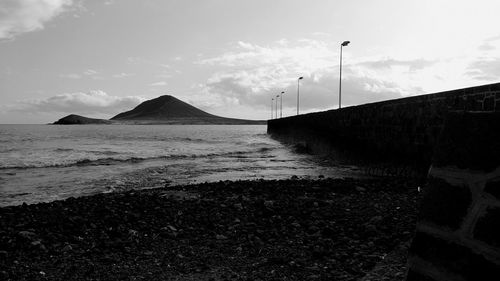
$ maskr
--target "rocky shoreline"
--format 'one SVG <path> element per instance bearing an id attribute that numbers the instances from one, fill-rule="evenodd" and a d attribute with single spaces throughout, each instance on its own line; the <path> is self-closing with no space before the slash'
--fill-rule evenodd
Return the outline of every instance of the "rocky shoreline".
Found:
<path id="1" fill-rule="evenodd" d="M 414 233 L 418 196 L 416 183 L 394 178 L 371 179 L 323 179 L 315 180 L 295 179 L 275 181 L 231 181 L 97 195 L 47 203 L 0 208 L 0 280 L 362 280 L 377 280 L 376 270 L 390 261 L 391 275 L 385 270 L 379 280 L 403 280 L 406 255 L 394 255 L 403 251 Z"/>

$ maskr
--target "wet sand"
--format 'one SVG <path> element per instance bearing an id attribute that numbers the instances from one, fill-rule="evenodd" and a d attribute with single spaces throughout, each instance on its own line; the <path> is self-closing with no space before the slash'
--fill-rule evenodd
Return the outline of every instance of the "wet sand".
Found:
<path id="1" fill-rule="evenodd" d="M 313 180 L 295 179 L 275 181 L 231 181 L 97 195 L 47 203 L 0 208 L 0 279 L 5 280 L 403 280 L 406 260 L 405 249 L 414 232 L 418 197 L 416 183 L 394 178 L 370 179 L 325 179 Z"/>

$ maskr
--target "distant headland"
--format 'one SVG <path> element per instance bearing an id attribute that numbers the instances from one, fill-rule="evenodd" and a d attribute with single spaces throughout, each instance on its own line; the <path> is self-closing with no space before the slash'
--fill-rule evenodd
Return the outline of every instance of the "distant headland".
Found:
<path id="1" fill-rule="evenodd" d="M 120 113 L 108 120 L 91 118 L 73 114 L 64 117 L 53 123 L 59 125 L 92 124 L 187 124 L 219 124 L 236 125 L 259 124 L 266 124 L 266 120 L 252 120 L 229 118 L 213 115 L 197 108 L 170 95 L 164 95 L 157 98 L 146 101 L 140 104 L 133 109 L 125 112 Z"/>

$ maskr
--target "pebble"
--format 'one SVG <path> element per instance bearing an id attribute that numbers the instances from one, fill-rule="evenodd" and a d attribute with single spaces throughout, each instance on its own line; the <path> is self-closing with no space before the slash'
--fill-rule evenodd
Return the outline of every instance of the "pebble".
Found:
<path id="1" fill-rule="evenodd" d="M 358 186 L 354 189 L 356 189 L 356 191 L 360 192 L 364 192 L 367 190 L 365 188 Z"/>
<path id="2" fill-rule="evenodd" d="M 218 240 L 224 240 L 228 239 L 227 236 L 218 234 L 216 236 L 217 241 Z"/>

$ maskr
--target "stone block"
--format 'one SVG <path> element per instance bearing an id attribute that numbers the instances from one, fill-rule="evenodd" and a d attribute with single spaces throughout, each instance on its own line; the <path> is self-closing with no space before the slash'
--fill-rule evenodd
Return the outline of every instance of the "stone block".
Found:
<path id="1" fill-rule="evenodd" d="M 425 276 L 415 271 L 410 269 L 405 280 L 408 281 L 439 281 L 427 276 Z"/>
<path id="2" fill-rule="evenodd" d="M 492 97 L 486 97 L 483 102 L 483 110 L 486 111 L 494 111 L 495 107 L 495 102 L 494 97 L 490 96 Z"/>
<path id="3" fill-rule="evenodd" d="M 494 196 L 498 199 L 500 200 L 500 179 L 496 179 L 496 180 L 489 181 L 486 185 L 484 191 Z"/>
<path id="4" fill-rule="evenodd" d="M 490 172 L 500 165 L 500 141 L 500 113 L 495 112 L 469 113 L 450 112 L 447 117 L 445 124 L 439 138 L 437 146 L 434 151 L 433 165 L 438 167 L 449 166 L 456 166 L 463 169 L 471 169 L 481 171 Z"/>
<path id="5" fill-rule="evenodd" d="M 457 275 L 468 281 L 498 281 L 500 274 L 500 265 L 488 260 L 480 254 L 475 253 L 470 249 L 463 246 L 430 235 L 422 232 L 418 232 L 413 241 L 410 251 L 414 254 L 432 264 L 441 271 L 449 273 L 451 275 Z"/>
<path id="6" fill-rule="evenodd" d="M 490 85 L 485 85 L 481 86 L 473 87 L 473 92 L 476 93 L 482 93 L 489 92 L 490 90 Z"/>
<path id="7" fill-rule="evenodd" d="M 494 83 L 496 84 L 491 84 L 490 86 L 490 90 L 493 91 L 500 91 L 500 83 Z"/>
<path id="8" fill-rule="evenodd" d="M 472 94 L 474 92 L 473 89 L 475 88 L 465 88 L 464 90 L 463 88 L 463 93 L 466 95 Z"/>
<path id="9" fill-rule="evenodd" d="M 474 231 L 474 238 L 484 242 L 496 248 L 500 248 L 500 207 L 491 207 L 486 210 L 486 214 L 480 218 L 476 224 Z M 500 255 L 500 251 L 498 251 L 499 257 Z"/>
<path id="10" fill-rule="evenodd" d="M 472 194 L 467 186 L 453 186 L 442 179 L 436 178 L 429 178 L 428 186 L 422 200 L 421 211 L 420 215 L 423 220 L 432 222 L 438 225 L 448 227 L 454 230 L 459 228 L 467 212 L 472 200 Z"/>

